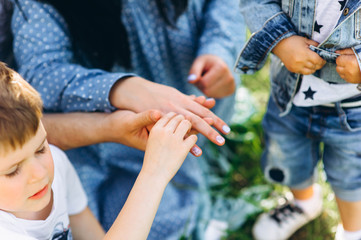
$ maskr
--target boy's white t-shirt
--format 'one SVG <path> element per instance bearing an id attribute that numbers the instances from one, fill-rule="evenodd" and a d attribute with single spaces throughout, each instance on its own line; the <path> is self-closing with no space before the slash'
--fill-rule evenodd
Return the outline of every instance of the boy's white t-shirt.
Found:
<path id="1" fill-rule="evenodd" d="M 304 75 L 302 81 L 300 88 L 292 102 L 297 106 L 304 106 L 302 107 L 321 105 L 335 102 L 343 100 L 360 94 L 360 92 L 357 88 L 357 84 L 352 84 L 348 83 L 342 84 L 335 84 L 327 82 L 313 75 Z M 320 43 L 326 39 L 335 27 L 341 15 L 343 8 L 345 5 L 345 1 L 325 0 L 317 1 L 314 28 L 312 39 L 313 40 Z"/>
<path id="2" fill-rule="evenodd" d="M 53 196 L 53 206 L 50 214 L 46 220 L 28 220 L 17 218 L 12 214 L 0 210 L 0 239 L 13 240 L 47 240 L 51 239 L 62 240 L 71 240 L 72 238 L 69 226 L 69 215 L 77 214 L 83 211 L 87 206 L 87 198 L 84 190 L 82 187 L 80 180 L 65 153 L 56 147 L 50 145 L 50 149 L 54 160 L 54 178 L 52 186 Z"/>

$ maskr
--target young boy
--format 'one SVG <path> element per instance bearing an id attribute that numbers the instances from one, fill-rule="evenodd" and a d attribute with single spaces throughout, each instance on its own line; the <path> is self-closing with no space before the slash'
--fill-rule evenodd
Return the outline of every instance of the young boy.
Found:
<path id="1" fill-rule="evenodd" d="M 146 239 L 166 185 L 173 177 L 182 164 L 187 154 L 198 138 L 194 135 L 186 136 L 191 127 L 190 121 L 185 120 L 183 116 L 170 113 L 162 117 L 154 126 L 150 132 L 145 154 L 143 166 L 123 208 L 109 231 L 106 235 L 100 225 L 87 207 L 87 198 L 74 169 L 64 153 L 56 147 L 47 145 L 46 134 L 40 119 L 42 115 L 42 104 L 39 94 L 25 81 L 16 73 L 0 62 L 0 232 L 1 239 L 13 240 L 32 239 L 73 239 L 108 239 Z"/>
<path id="2" fill-rule="evenodd" d="M 273 182 L 289 186 L 294 197 L 294 203 L 285 205 L 259 217 L 253 229 L 253 233 L 256 239 L 287 239 L 300 227 L 320 215 L 322 208 L 322 195 L 318 185 L 314 184 L 314 171 L 319 158 L 323 153 L 323 162 L 327 177 L 335 193 L 342 223 L 337 230 L 336 239 L 361 239 L 361 94 L 360 90 L 361 76 L 360 68 L 361 58 L 361 1 L 347 0 L 340 1 L 332 0 L 317 1 L 313 0 L 282 0 L 277 1 L 257 0 L 241 0 L 241 10 L 253 35 L 243 49 L 236 65 L 237 69 L 245 73 L 251 73 L 261 68 L 265 64 L 267 53 L 274 52 L 271 61 L 271 96 L 263 124 L 266 141 L 266 148 L 262 158 L 262 168 L 267 179 Z M 324 148 L 321 154 L 321 142 Z"/>

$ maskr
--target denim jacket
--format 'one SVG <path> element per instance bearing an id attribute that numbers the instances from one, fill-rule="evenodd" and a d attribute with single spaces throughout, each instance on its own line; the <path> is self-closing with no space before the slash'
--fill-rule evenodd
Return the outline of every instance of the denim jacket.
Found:
<path id="1" fill-rule="evenodd" d="M 299 35 L 311 39 L 313 34 L 313 28 L 316 4 L 316 0 L 278 0 L 274 1 L 262 0 L 241 0 L 240 5 L 241 11 L 252 34 L 250 38 L 242 50 L 236 63 L 236 71 L 250 74 L 262 68 L 266 62 L 267 56 L 280 41 L 294 35 Z M 327 81 L 337 83 L 346 83 L 340 77 L 336 71 L 335 59 L 339 56 L 334 51 L 352 47 L 361 69 L 361 1 L 351 0 L 346 0 L 341 16 L 336 26 L 328 37 L 316 47 L 309 47 L 327 61 L 325 67 L 313 74 Z M 276 103 L 282 112 L 282 115 L 286 115 L 292 107 L 292 103 L 297 87 L 302 76 L 288 71 L 278 57 L 272 55 L 271 72 L 271 93 Z"/>

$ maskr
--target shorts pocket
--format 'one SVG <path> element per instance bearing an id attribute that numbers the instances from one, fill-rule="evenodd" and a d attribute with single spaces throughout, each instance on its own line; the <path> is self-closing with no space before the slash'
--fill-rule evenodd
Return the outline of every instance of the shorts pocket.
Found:
<path id="1" fill-rule="evenodd" d="M 344 109 L 345 114 L 341 115 L 340 118 L 342 124 L 345 129 L 351 132 L 361 131 L 361 107 L 358 108 Z"/>

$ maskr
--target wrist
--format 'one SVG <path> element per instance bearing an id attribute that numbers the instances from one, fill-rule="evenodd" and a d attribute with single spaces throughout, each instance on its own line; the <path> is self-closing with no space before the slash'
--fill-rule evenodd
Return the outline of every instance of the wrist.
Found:
<path id="1" fill-rule="evenodd" d="M 161 189 L 165 188 L 171 179 L 168 177 L 167 177 L 159 171 L 154 171 L 144 168 L 144 166 L 143 166 L 138 176 L 138 178 L 148 182 L 152 183 L 152 187 L 154 184 L 154 186 L 159 188 Z"/>

